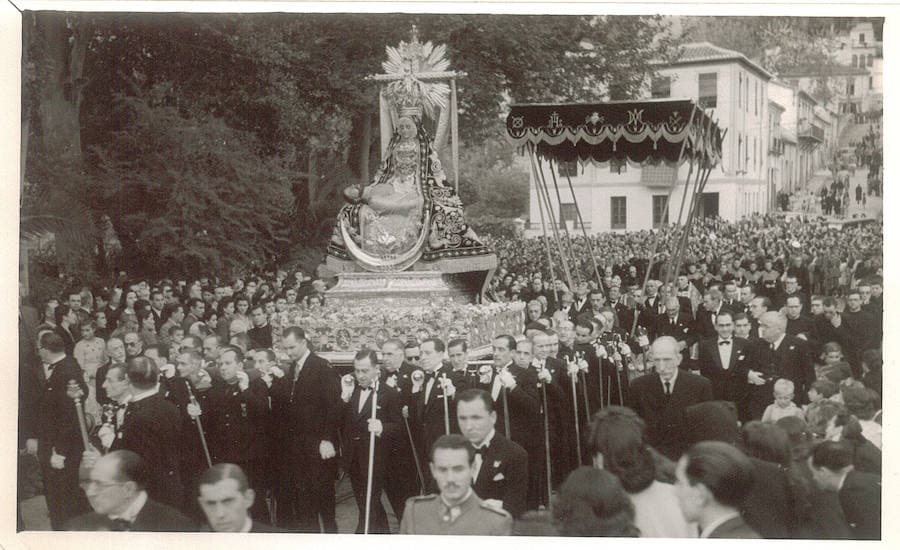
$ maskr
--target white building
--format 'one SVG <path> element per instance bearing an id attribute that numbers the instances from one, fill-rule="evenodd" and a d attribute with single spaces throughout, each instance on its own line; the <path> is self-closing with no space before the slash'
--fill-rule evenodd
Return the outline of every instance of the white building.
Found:
<path id="1" fill-rule="evenodd" d="M 654 79 L 648 92 L 650 98 L 692 99 L 726 130 L 722 161 L 711 173 L 699 205 L 698 216 L 719 216 L 732 222 L 752 213 L 765 212 L 771 204 L 768 161 L 769 73 L 740 53 L 703 42 L 684 45 L 679 61 L 658 68 L 659 78 Z M 684 220 L 693 197 L 691 185 L 686 196 L 684 183 L 689 171 L 686 163 L 677 170 L 663 166 L 642 167 L 631 165 L 578 165 L 574 164 L 558 166 L 559 175 L 570 175 L 577 202 L 589 232 L 651 229 L 663 222 Z M 574 228 L 576 221 L 575 208 L 566 182 L 561 194 L 562 205 L 551 190 L 551 205 L 556 216 Z M 537 188 L 532 178 L 528 232 L 533 235 L 542 231 Z M 677 175 L 677 181 L 667 217 L 662 217 L 666 200 Z M 552 181 L 545 164 L 546 181 Z"/>

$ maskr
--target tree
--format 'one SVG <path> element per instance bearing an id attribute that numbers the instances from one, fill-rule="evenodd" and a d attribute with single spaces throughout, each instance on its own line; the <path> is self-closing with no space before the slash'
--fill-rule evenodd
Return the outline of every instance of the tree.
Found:
<path id="1" fill-rule="evenodd" d="M 226 275 L 241 271 L 254 264 L 260 265 L 284 250 L 289 232 L 290 178 L 277 158 L 260 159 L 258 140 L 251 134 L 232 129 L 217 117 L 198 118 L 181 114 L 173 107 L 156 104 L 152 98 L 120 97 L 114 107 L 113 114 L 128 121 L 126 129 L 114 133 L 113 140 L 96 150 L 99 173 L 90 187 L 90 193 L 97 203 L 120 205 L 111 218 L 123 242 L 125 267 L 139 272 L 160 275 L 175 272 L 194 275 L 209 273 Z"/>

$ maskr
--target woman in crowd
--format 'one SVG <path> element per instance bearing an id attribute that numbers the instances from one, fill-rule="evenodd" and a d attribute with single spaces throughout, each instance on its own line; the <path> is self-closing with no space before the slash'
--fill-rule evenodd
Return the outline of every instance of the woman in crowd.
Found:
<path id="1" fill-rule="evenodd" d="M 573 471 L 561 486 L 553 507 L 554 523 L 559 534 L 563 536 L 635 537 L 640 534 L 634 523 L 634 507 L 617 478 L 609 472 L 591 467 L 583 466 Z"/>

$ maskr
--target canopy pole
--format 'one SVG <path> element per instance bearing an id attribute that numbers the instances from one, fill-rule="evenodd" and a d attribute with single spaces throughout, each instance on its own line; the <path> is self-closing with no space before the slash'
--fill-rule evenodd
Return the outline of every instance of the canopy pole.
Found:
<path id="1" fill-rule="evenodd" d="M 551 252 L 547 232 L 542 200 L 539 198 L 538 202 L 545 248 L 547 255 L 548 263 L 551 277 L 555 282 L 555 277 Z M 533 147 L 529 147 L 529 157 L 531 161 L 533 171 L 534 171 L 535 163 L 532 157 L 535 153 Z M 558 303 L 558 295 L 554 284 L 553 288 L 555 300 L 556 299 Z M 538 185 L 536 174 L 532 174 L 535 178 L 535 185 Z"/>
<path id="2" fill-rule="evenodd" d="M 680 270 L 681 265 L 692 225 L 697 212 L 699 203 L 709 178 L 714 167 L 710 165 L 706 169 L 701 182 L 698 178 L 698 184 L 688 217 L 687 224 L 685 228 L 685 238 L 681 245 L 681 252 L 678 258 L 677 269 Z"/>
<path id="3" fill-rule="evenodd" d="M 543 174 L 543 170 L 539 160 L 532 156 L 532 162 L 536 164 L 533 168 L 539 177 L 539 183 L 545 203 L 547 207 L 548 217 L 550 221 L 557 249 L 559 251 L 567 284 L 572 288 L 572 279 L 565 253 L 560 240 L 558 228 L 556 225 L 556 219 L 552 209 L 549 193 Z"/>
<path id="4" fill-rule="evenodd" d="M 578 204 L 574 191 L 574 188 L 570 178 L 567 174 L 567 178 L 569 187 L 575 207 L 577 216 L 581 227 L 582 233 L 587 243 L 592 265 L 599 289 L 601 286 L 601 279 L 594 252 L 593 245 L 586 231 L 585 225 Z M 574 292 L 574 288 L 570 290 Z"/>
<path id="5" fill-rule="evenodd" d="M 645 275 L 643 284 L 641 288 L 642 293 L 646 289 L 660 242 L 661 236 L 664 230 L 664 226 L 662 226 L 662 219 L 666 219 L 668 215 L 671 198 L 677 184 L 677 167 L 676 174 L 671 185 L 662 216 L 661 222 L 661 226 L 656 233 Z M 692 125 L 697 108 L 695 106 L 691 111 L 687 126 L 688 132 L 682 144 L 676 166 L 680 167 L 690 135 L 690 129 Z M 694 158 L 695 154 L 693 149 L 690 156 L 690 166 L 688 176 L 689 179 L 694 167 Z M 633 339 L 637 324 L 637 315 L 635 315 L 635 319 L 632 327 L 631 336 Z"/>
<path id="6" fill-rule="evenodd" d="M 665 284 L 669 284 L 672 280 L 673 276 L 677 278 L 681 267 L 684 251 L 687 246 L 687 241 L 690 237 L 691 218 L 696 210 L 696 206 L 698 201 L 698 191 L 704 168 L 698 167 L 696 179 L 695 178 L 687 215 L 682 226 L 681 234 L 678 237 L 678 241 L 675 247 L 675 254 L 669 264 L 666 274 Z M 688 186 L 691 180 L 686 180 L 684 184 L 684 193 L 681 199 L 681 206 L 678 211 L 678 221 L 681 221 L 681 214 L 684 209 L 684 203 L 687 202 L 688 192 Z M 707 120 L 705 131 L 702 136 L 708 135 L 712 125 L 712 118 Z M 674 273 L 672 271 L 673 264 L 677 266 Z"/>
<path id="7" fill-rule="evenodd" d="M 582 279 L 580 272 L 580 264 L 572 246 L 571 237 L 565 220 L 560 220 L 562 225 L 568 252 L 571 257 L 573 264 L 575 279 L 579 283 L 581 283 Z M 553 181 L 558 203 L 561 207 L 562 202 L 555 170 L 554 170 L 552 158 L 548 163 Z M 574 288 L 570 288 L 570 291 L 574 292 Z"/>
<path id="8" fill-rule="evenodd" d="M 458 196 L 459 190 L 459 145 L 458 122 L 457 90 L 455 77 L 451 77 L 450 81 L 451 87 L 451 103 L 450 107 L 451 111 L 451 151 L 453 164 L 454 190 Z"/>

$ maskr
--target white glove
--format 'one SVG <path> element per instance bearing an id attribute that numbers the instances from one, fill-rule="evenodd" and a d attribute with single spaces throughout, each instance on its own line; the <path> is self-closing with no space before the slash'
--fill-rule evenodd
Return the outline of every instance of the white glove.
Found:
<path id="1" fill-rule="evenodd" d="M 281 378 L 285 376 L 285 374 L 283 370 L 276 366 L 272 366 L 270 372 L 270 374 L 276 378 Z"/>
<path id="2" fill-rule="evenodd" d="M 160 372 L 163 374 L 166 379 L 170 379 L 175 376 L 176 368 L 174 365 L 167 363 L 160 368 Z"/>
<path id="3" fill-rule="evenodd" d="M 503 386 L 509 390 L 513 390 L 516 386 L 516 381 L 514 376 L 510 373 L 508 369 L 503 369 L 499 374 L 500 381 Z"/>
<path id="4" fill-rule="evenodd" d="M 452 382 L 449 378 L 443 377 L 440 380 L 445 395 L 450 398 L 454 397 L 456 389 Z"/>
<path id="5" fill-rule="evenodd" d="M 383 432 L 383 425 L 380 419 L 374 419 L 370 418 L 367 422 L 368 422 L 368 431 L 374 434 L 377 438 L 381 436 Z"/>
<path id="6" fill-rule="evenodd" d="M 104 448 L 110 448 L 115 438 L 115 431 L 109 424 L 103 424 L 98 431 L 98 436 Z"/>
<path id="7" fill-rule="evenodd" d="M 352 395 L 355 385 L 354 381 L 353 376 L 348 374 L 341 378 L 341 398 L 343 402 L 348 403 Z"/>
<path id="8" fill-rule="evenodd" d="M 237 378 L 240 391 L 245 391 L 249 389 L 249 378 L 247 374 L 241 370 L 236 373 L 236 378 Z"/>
<path id="9" fill-rule="evenodd" d="M 54 446 L 52 450 L 52 454 L 50 460 L 51 467 L 58 470 L 63 469 L 65 465 L 65 461 L 66 457 L 57 453 Z"/>
<path id="10" fill-rule="evenodd" d="M 765 381 L 762 377 L 761 373 L 752 370 L 748 372 L 747 379 L 748 383 L 756 385 L 764 385 Z"/>
<path id="11" fill-rule="evenodd" d="M 397 376 L 396 374 L 392 374 L 386 378 L 385 383 L 388 387 L 395 388 L 397 387 Z"/>
<path id="12" fill-rule="evenodd" d="M 331 442 L 326 440 L 320 441 L 319 449 L 320 455 L 323 460 L 327 460 L 336 456 L 335 448 Z"/>
<path id="13" fill-rule="evenodd" d="M 538 371 L 538 379 L 545 383 L 550 383 L 552 380 L 552 376 L 548 369 L 543 368 Z"/>
<path id="14" fill-rule="evenodd" d="M 631 349 L 630 348 L 626 343 L 620 341 L 619 346 L 619 351 L 623 357 L 627 357 L 631 355 L 632 353 Z"/>
<path id="15" fill-rule="evenodd" d="M 588 362 L 584 359 L 580 359 L 577 364 L 579 370 L 586 373 L 588 370 L 589 366 Z"/>
<path id="16" fill-rule="evenodd" d="M 412 384 L 411 393 L 417 393 L 421 391 L 424 384 L 425 377 L 423 372 L 419 370 L 420 371 L 414 371 L 411 376 Z"/>
<path id="17" fill-rule="evenodd" d="M 574 361 L 567 361 L 567 374 L 572 377 L 576 376 L 580 369 L 578 363 Z"/>
<path id="18" fill-rule="evenodd" d="M 403 417 L 408 419 L 409 417 L 409 407 L 406 405 L 404 405 L 402 409 L 402 413 Z"/>
<path id="19" fill-rule="evenodd" d="M 608 356 L 607 352 L 605 348 L 602 344 L 596 343 L 598 344 L 594 344 L 594 348 L 596 356 L 601 359 L 607 358 Z"/>
<path id="20" fill-rule="evenodd" d="M 491 381 L 493 370 L 490 366 L 486 365 L 479 368 L 479 384 L 489 384 Z"/>
<path id="21" fill-rule="evenodd" d="M 89 469 L 93 468 L 97 461 L 102 455 L 92 444 L 89 448 L 84 451 L 82 455 L 82 467 Z"/>
<path id="22" fill-rule="evenodd" d="M 197 390 L 203 390 L 207 389 L 211 387 L 212 383 L 211 377 L 209 375 L 204 369 L 200 369 L 197 374 L 197 380 L 194 385 Z"/>
<path id="23" fill-rule="evenodd" d="M 36 455 L 38 450 L 38 440 L 34 438 L 26 440 L 26 452 L 31 455 Z"/>
<path id="24" fill-rule="evenodd" d="M 193 403 L 189 403 L 186 408 L 187 412 L 192 419 L 196 419 L 197 417 L 201 416 L 202 412 L 201 408 L 199 404 Z"/>

